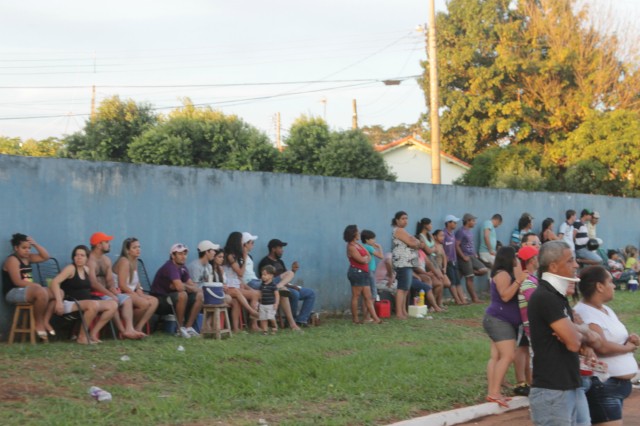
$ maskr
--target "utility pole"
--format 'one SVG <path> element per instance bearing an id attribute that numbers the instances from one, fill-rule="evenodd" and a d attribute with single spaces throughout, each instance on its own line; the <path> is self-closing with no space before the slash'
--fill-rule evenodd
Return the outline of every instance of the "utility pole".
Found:
<path id="1" fill-rule="evenodd" d="M 91 108 L 90 121 L 93 122 L 95 121 L 96 115 L 95 103 L 96 99 L 95 75 L 96 73 L 96 55 L 94 51 L 93 60 L 93 61 L 94 83 L 92 87 Z"/>
<path id="2" fill-rule="evenodd" d="M 280 113 L 279 111 L 276 115 L 276 146 L 278 150 L 278 151 L 282 152 L 283 150 L 281 142 L 281 118 Z"/>
<path id="3" fill-rule="evenodd" d="M 353 110 L 352 117 L 352 129 L 355 130 L 358 128 L 358 121 L 357 106 L 356 99 L 353 99 L 352 102 L 352 112 Z"/>
<path id="4" fill-rule="evenodd" d="M 428 51 L 429 71 L 430 93 L 431 143 L 432 165 L 432 184 L 441 184 L 440 132 L 439 121 L 438 85 L 437 62 L 436 33 L 435 5 L 434 0 L 429 0 L 429 15 L 428 36 Z"/>

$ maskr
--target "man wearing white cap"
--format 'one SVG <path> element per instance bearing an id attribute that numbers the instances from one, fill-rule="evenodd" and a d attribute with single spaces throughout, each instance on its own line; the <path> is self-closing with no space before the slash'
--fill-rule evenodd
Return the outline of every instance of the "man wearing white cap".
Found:
<path id="1" fill-rule="evenodd" d="M 166 315 L 172 313 L 167 297 L 169 297 L 175 309 L 176 320 L 179 328 L 178 335 L 187 338 L 199 335 L 192 327 L 203 304 L 203 295 L 196 284 L 194 284 L 185 265 L 188 252 L 188 248 L 184 244 L 178 243 L 172 246 L 170 250 L 170 258 L 157 271 L 151 286 L 151 294 L 159 299 L 159 305 L 157 311 L 157 315 Z M 189 311 L 188 319 L 185 323 L 185 313 Z"/>
<path id="2" fill-rule="evenodd" d="M 212 281 L 212 266 L 210 262 L 214 259 L 216 250 L 220 249 L 219 245 L 215 244 L 208 240 L 203 240 L 197 246 L 199 258 L 189 263 L 188 268 L 189 274 L 193 282 L 201 288 L 204 283 Z"/>
<path id="3" fill-rule="evenodd" d="M 256 276 L 254 268 L 254 262 L 252 257 L 250 253 L 254 247 L 256 241 L 259 237 L 247 232 L 242 232 L 242 243 L 243 247 L 247 254 L 245 265 L 245 272 L 242 278 L 245 284 L 255 290 L 259 290 L 261 284 L 261 280 Z"/>

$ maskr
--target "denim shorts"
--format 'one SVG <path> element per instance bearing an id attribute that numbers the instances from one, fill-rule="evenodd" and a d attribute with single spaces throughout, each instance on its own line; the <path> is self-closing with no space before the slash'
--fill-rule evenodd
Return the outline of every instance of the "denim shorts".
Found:
<path id="1" fill-rule="evenodd" d="M 623 409 L 623 400 L 627 398 L 631 393 L 632 387 L 630 380 L 625 380 L 614 378 L 610 378 L 603 383 L 597 377 L 593 377 L 591 387 L 587 393 L 587 398 L 593 424 L 619 420 L 622 419 Z"/>
<path id="2" fill-rule="evenodd" d="M 116 294 L 118 301 L 118 306 L 120 307 L 126 300 L 130 298 L 131 297 L 127 295 L 122 293 L 118 293 Z M 106 301 L 113 300 L 111 296 L 105 295 L 104 295 L 100 297 L 100 299 Z"/>
<path id="3" fill-rule="evenodd" d="M 564 391 L 532 387 L 530 391 L 529 397 L 531 416 L 534 425 L 539 426 L 572 426 L 576 424 L 577 416 L 577 411 L 578 389 L 568 390 Z"/>
<path id="4" fill-rule="evenodd" d="M 26 291 L 27 287 L 15 287 L 6 294 L 5 299 L 6 302 L 11 304 L 24 303 L 26 302 Z"/>
<path id="5" fill-rule="evenodd" d="M 409 291 L 412 282 L 413 272 L 413 267 L 401 267 L 395 268 L 397 283 L 397 289 L 404 291 Z"/>
<path id="6" fill-rule="evenodd" d="M 352 287 L 361 287 L 370 286 L 371 276 L 369 273 L 357 268 L 349 267 L 347 276 L 349 280 Z"/>
<path id="7" fill-rule="evenodd" d="M 457 265 L 451 262 L 447 262 L 446 274 L 450 281 L 452 286 L 459 286 L 461 285 L 460 278 L 458 274 L 458 269 Z"/>
<path id="8" fill-rule="evenodd" d="M 507 322 L 485 313 L 483 320 L 483 327 L 493 342 L 498 342 L 508 340 L 516 340 L 518 333 L 518 327 Z"/>

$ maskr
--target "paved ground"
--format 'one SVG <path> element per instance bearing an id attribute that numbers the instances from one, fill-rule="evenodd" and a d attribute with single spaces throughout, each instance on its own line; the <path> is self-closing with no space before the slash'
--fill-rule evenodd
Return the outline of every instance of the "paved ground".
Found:
<path id="1" fill-rule="evenodd" d="M 532 425 L 529 416 L 528 408 L 524 408 L 490 416 L 479 419 L 463 424 L 464 425 L 499 426 L 528 426 Z M 634 389 L 629 397 L 625 401 L 624 405 L 623 418 L 625 424 L 630 425 L 640 425 L 640 389 Z"/>

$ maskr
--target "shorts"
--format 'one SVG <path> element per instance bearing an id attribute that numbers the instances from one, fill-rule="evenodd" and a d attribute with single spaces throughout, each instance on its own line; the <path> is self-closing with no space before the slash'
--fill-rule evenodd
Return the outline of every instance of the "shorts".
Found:
<path id="1" fill-rule="evenodd" d="M 250 288 L 251 288 L 255 290 L 259 290 L 262 283 L 262 281 L 258 279 L 254 279 L 245 284 L 247 284 Z M 280 280 L 278 280 L 278 283 L 275 283 L 275 276 L 274 278 L 274 284 L 278 284 Z"/>
<path id="2" fill-rule="evenodd" d="M 258 309 L 259 313 L 259 320 L 275 320 L 276 311 L 275 309 L 275 305 L 271 304 L 272 305 L 266 305 L 260 304 Z"/>
<path id="3" fill-rule="evenodd" d="M 5 302 L 13 304 L 24 303 L 28 300 L 26 298 L 27 296 L 26 291 L 28 287 L 14 287 L 7 293 L 5 297 Z"/>
<path id="4" fill-rule="evenodd" d="M 119 294 L 116 294 L 118 301 L 118 307 L 122 306 L 122 305 L 126 300 L 130 298 L 130 296 L 122 293 L 117 293 Z M 109 300 L 113 300 L 110 296 L 106 295 L 100 297 L 100 300 L 109 301 Z"/>
<path id="5" fill-rule="evenodd" d="M 577 405 L 579 397 L 579 393 L 578 389 L 566 390 L 565 391 L 532 387 L 529 395 L 531 418 L 535 425 L 564 426 L 574 426 L 577 422 Z"/>
<path id="6" fill-rule="evenodd" d="M 623 404 L 623 400 L 629 396 L 632 390 L 631 380 L 625 379 L 610 378 L 603 383 L 595 375 L 592 379 L 592 386 L 586 394 L 593 424 L 614 421 L 622 419 Z"/>
<path id="7" fill-rule="evenodd" d="M 352 287 L 366 287 L 370 286 L 371 277 L 369 273 L 365 271 L 353 267 L 349 267 L 347 276 L 349 280 Z"/>
<path id="8" fill-rule="evenodd" d="M 410 285 L 411 290 L 417 292 L 415 293 L 419 293 L 421 290 L 424 290 L 425 294 L 432 290 L 432 286 L 428 284 L 423 282 L 417 278 L 416 277 L 412 277 L 411 286 Z"/>
<path id="9" fill-rule="evenodd" d="M 459 267 L 462 274 L 466 278 L 474 276 L 474 270 L 486 269 L 486 267 L 477 257 L 473 256 L 469 256 L 469 260 L 465 261 L 459 258 Z"/>
<path id="10" fill-rule="evenodd" d="M 452 286 L 457 286 L 461 285 L 460 279 L 458 273 L 458 269 L 455 263 L 449 262 L 448 261 L 446 270 L 446 274 L 450 281 Z"/>
<path id="11" fill-rule="evenodd" d="M 173 314 L 175 310 L 175 306 L 178 300 L 178 292 L 172 292 L 166 295 L 151 294 L 159 300 L 158 308 L 156 310 L 156 314 L 161 316 L 166 315 Z M 188 298 L 187 301 L 187 308 L 185 312 L 189 312 L 196 300 L 196 293 L 187 293 Z M 169 297 L 173 304 L 173 309 L 167 300 L 167 297 Z"/>
<path id="12" fill-rule="evenodd" d="M 399 268 L 395 268 L 396 273 L 397 285 L 397 290 L 409 291 L 412 282 L 413 276 L 413 267 L 401 267 Z"/>
<path id="13" fill-rule="evenodd" d="M 483 327 L 493 342 L 498 342 L 508 340 L 516 340 L 518 333 L 518 327 L 487 314 L 484 315 L 483 322 Z"/>
<path id="14" fill-rule="evenodd" d="M 492 266 L 495 262 L 495 255 L 492 255 L 488 252 L 480 252 L 479 255 L 480 260 L 486 264 L 490 264 Z"/>

